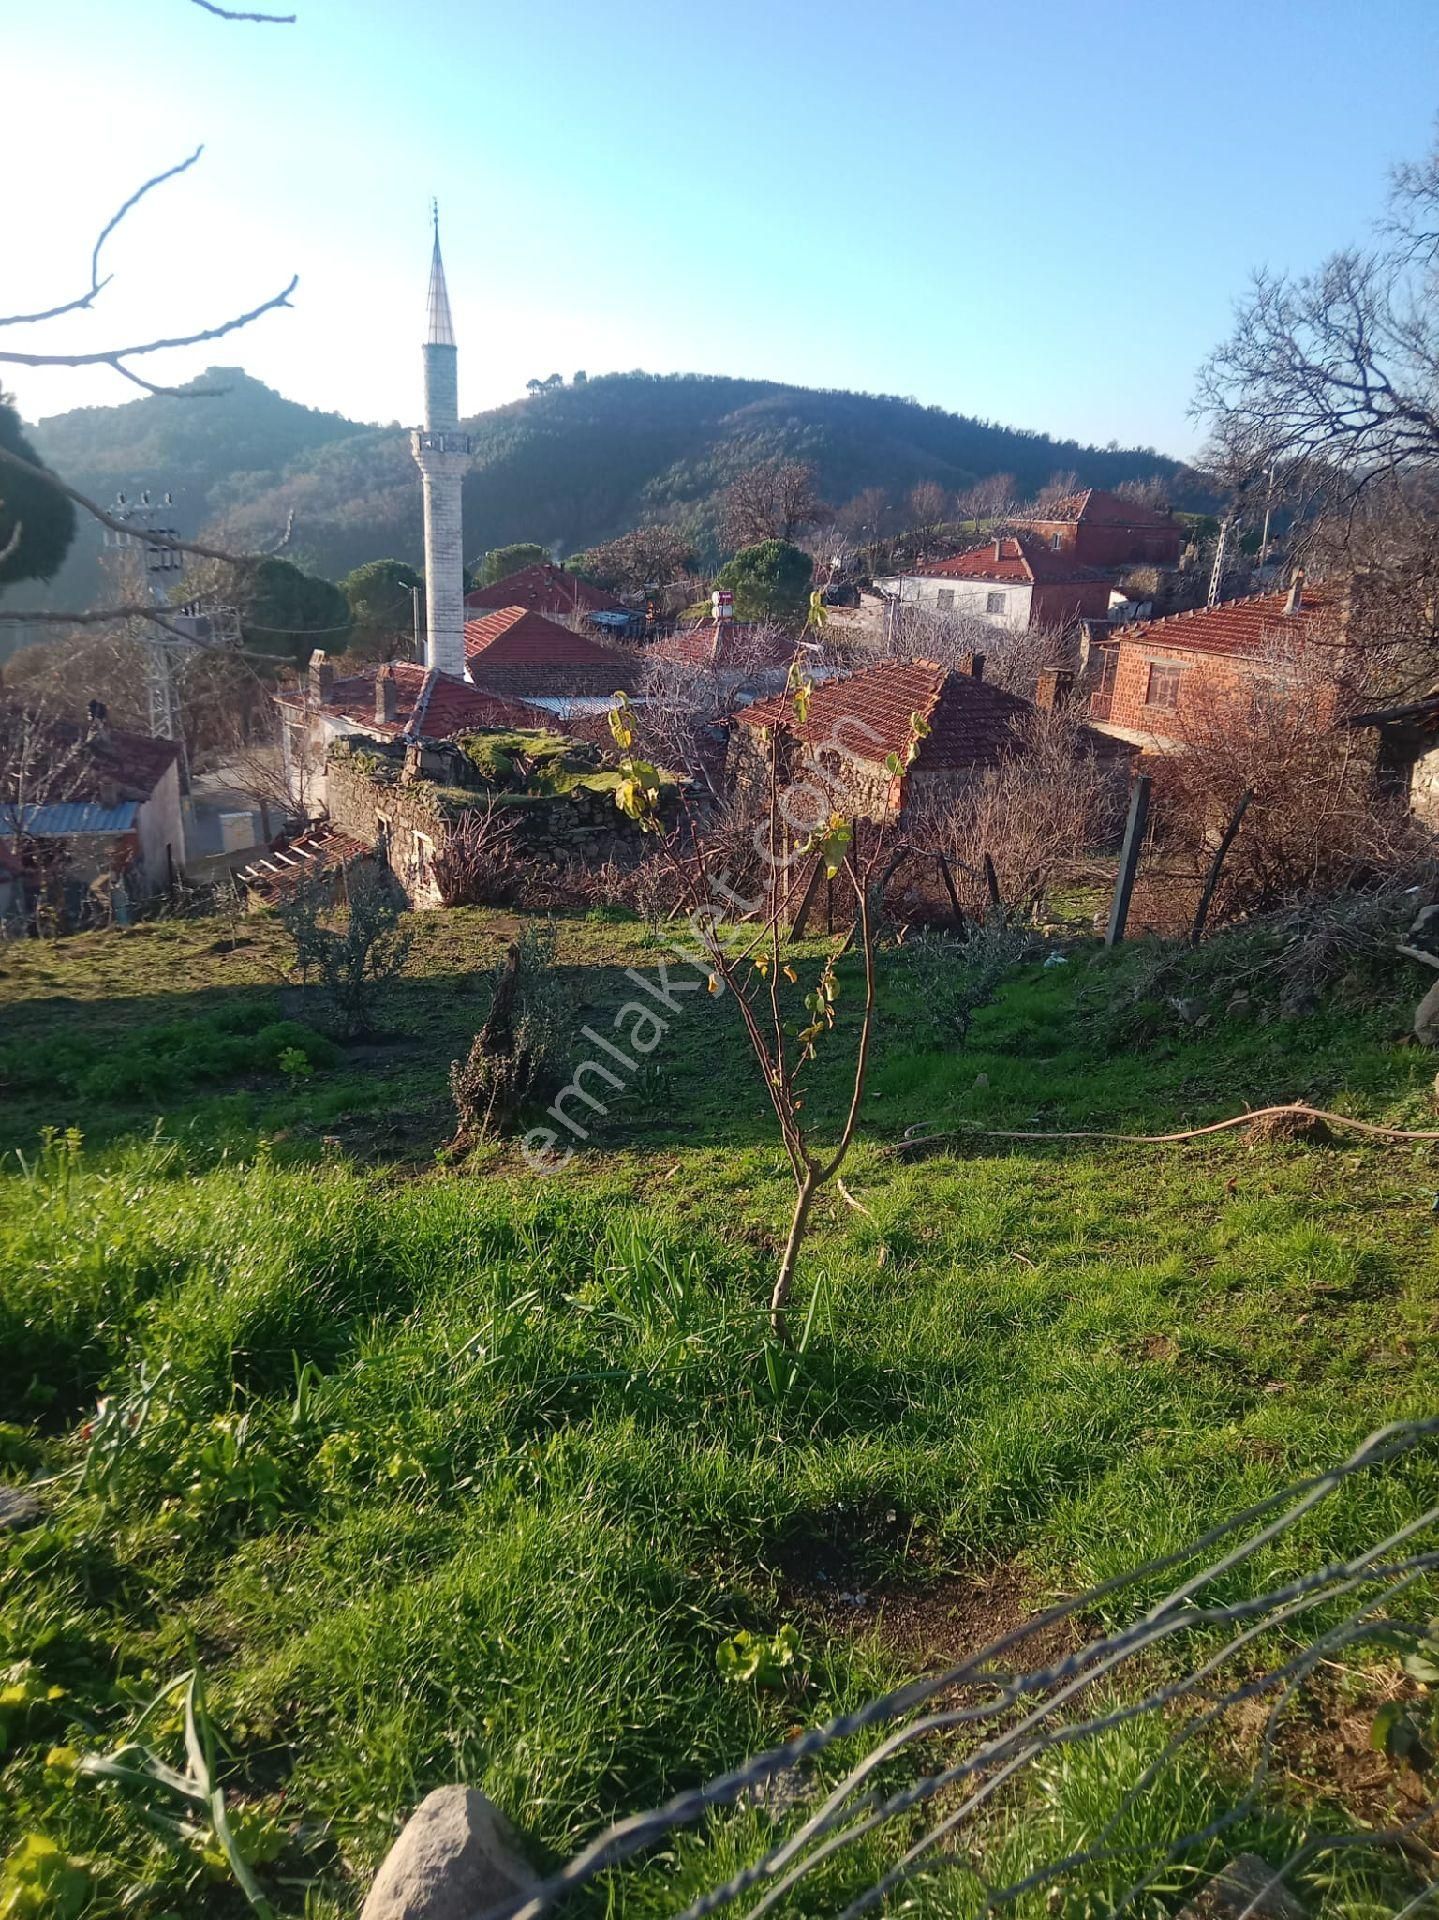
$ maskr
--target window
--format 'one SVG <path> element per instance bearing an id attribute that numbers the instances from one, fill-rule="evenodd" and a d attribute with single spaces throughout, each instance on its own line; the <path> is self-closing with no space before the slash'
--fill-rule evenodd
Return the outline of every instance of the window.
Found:
<path id="1" fill-rule="evenodd" d="M 388 863 L 390 856 L 390 849 L 392 830 L 392 822 L 391 817 L 376 813 L 376 835 L 375 852 L 382 861 Z"/>
<path id="2" fill-rule="evenodd" d="M 986 593 L 985 610 L 986 614 L 1004 614 L 1006 606 L 1006 596 L 1002 590 L 991 590 Z"/>
<path id="3" fill-rule="evenodd" d="M 936 593 L 936 607 L 941 610 L 952 610 L 955 602 L 955 593 L 953 589 L 939 589 Z"/>
<path id="4" fill-rule="evenodd" d="M 1181 668 L 1176 664 L 1154 662 L 1149 668 L 1146 698 L 1146 705 L 1172 710 L 1177 708 Z"/>
<path id="5" fill-rule="evenodd" d="M 1050 543 L 1051 550 L 1057 552 L 1062 549 L 1062 535 L 1058 533 L 1051 534 Z"/>
<path id="6" fill-rule="evenodd" d="M 1100 665 L 1098 691 L 1101 697 L 1107 697 L 1112 695 L 1117 677 L 1118 651 L 1117 647 L 1104 647 L 1099 649 Z"/>
<path id="7" fill-rule="evenodd" d="M 434 843 L 430 837 L 416 830 L 413 834 L 413 853 L 415 877 L 417 884 L 424 885 L 429 884 L 432 877 L 431 868 L 434 852 Z"/>

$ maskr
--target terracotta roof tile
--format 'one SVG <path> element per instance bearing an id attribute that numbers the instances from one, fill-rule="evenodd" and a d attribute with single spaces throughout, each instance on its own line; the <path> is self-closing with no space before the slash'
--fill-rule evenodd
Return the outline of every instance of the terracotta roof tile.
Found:
<path id="1" fill-rule="evenodd" d="M 861 759 L 881 766 L 891 752 L 904 760 L 912 741 L 916 713 L 928 723 L 929 733 L 921 740 L 911 770 L 922 772 L 949 772 L 989 767 L 1016 748 L 1016 728 L 1033 709 L 1029 702 L 966 673 L 923 660 L 886 663 L 816 686 L 811 693 L 807 722 L 802 726 L 795 722 L 792 696 L 784 695 L 748 706 L 736 717 L 747 726 L 762 728 L 778 725 L 818 750 L 834 744 Z M 1110 755 L 1126 745 L 1086 728 L 1081 730 L 1095 751 Z"/>
<path id="2" fill-rule="evenodd" d="M 551 726 L 553 716 L 522 701 L 500 695 L 413 662 L 394 662 L 366 668 L 357 675 L 337 679 L 323 710 L 365 726 L 372 732 L 394 738 L 404 736 L 444 739 L 466 728 L 530 728 Z M 394 722 L 380 722 L 375 719 L 375 681 L 383 670 L 393 681 L 396 693 Z"/>
<path id="3" fill-rule="evenodd" d="M 799 646 L 794 637 L 757 623 L 709 621 L 691 628 L 679 630 L 658 640 L 645 649 L 645 656 L 693 666 L 729 670 L 761 671 L 788 667 Z"/>
<path id="4" fill-rule="evenodd" d="M 609 593 L 551 563 L 540 563 L 510 575 L 488 587 L 474 590 L 465 596 L 465 609 L 483 611 L 518 606 L 547 615 L 564 617 L 576 612 L 627 612 L 622 603 Z"/>
<path id="5" fill-rule="evenodd" d="M 1343 620 L 1342 598 L 1332 590 L 1304 587 L 1298 611 L 1286 614 L 1287 590 L 1259 594 L 1153 620 L 1124 625 L 1114 631 L 1113 640 L 1122 645 L 1192 649 L 1205 652 L 1249 655 L 1262 653 L 1274 646 L 1326 633 L 1336 634 Z"/>
<path id="6" fill-rule="evenodd" d="M 563 669 L 580 667 L 605 670 L 615 688 L 633 690 L 635 678 L 634 656 L 603 645 L 523 606 L 508 606 L 465 623 L 466 656 L 472 674 L 482 676 L 488 668 L 541 667 L 560 670 L 552 692 L 563 696 Z"/>
<path id="7" fill-rule="evenodd" d="M 1122 528 L 1175 530 L 1178 524 L 1169 512 L 1143 505 L 1103 489 L 1087 489 L 1076 492 L 1025 516 L 1027 523 L 1076 522 Z"/>
<path id="8" fill-rule="evenodd" d="M 1035 535 L 1022 530 L 981 544 L 949 559 L 916 564 L 911 573 L 924 578 L 958 578 L 999 583 L 1053 585 L 1098 582 L 1109 577 L 1098 569 L 1077 563 L 1068 554 L 1053 552 Z"/>

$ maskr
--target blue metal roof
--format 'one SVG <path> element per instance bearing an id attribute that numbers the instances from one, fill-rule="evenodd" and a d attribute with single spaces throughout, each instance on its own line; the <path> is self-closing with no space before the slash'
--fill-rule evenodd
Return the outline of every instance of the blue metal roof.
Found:
<path id="1" fill-rule="evenodd" d="M 122 834 L 134 828 L 139 812 L 139 801 L 126 801 L 110 807 L 82 802 L 25 805 L 19 809 L 19 830 L 40 837 L 61 837 L 79 834 Z"/>

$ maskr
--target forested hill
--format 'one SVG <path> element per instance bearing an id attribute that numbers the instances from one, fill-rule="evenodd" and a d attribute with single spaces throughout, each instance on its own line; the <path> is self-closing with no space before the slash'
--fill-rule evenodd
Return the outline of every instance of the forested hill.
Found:
<path id="1" fill-rule="evenodd" d="M 600 376 L 508 404 L 470 420 L 476 455 L 465 493 L 466 544 L 471 555 L 516 539 L 537 540 L 567 554 L 650 519 L 679 524 L 713 558 L 718 494 L 742 468 L 780 454 L 814 463 L 823 496 L 838 505 L 875 486 L 897 499 L 924 478 L 957 489 L 996 472 L 1012 473 L 1021 492 L 1035 490 L 1057 471 L 1074 470 L 1082 484 L 1113 486 L 1129 477 L 1177 473 L 1176 464 L 1147 449 L 1092 448 L 894 398 L 725 377 L 634 373 Z M 32 436 L 41 455 L 80 490 L 110 499 L 117 487 L 173 488 L 182 530 L 223 535 L 230 545 L 271 545 L 294 509 L 293 557 L 333 578 L 370 558 L 392 555 L 417 563 L 421 556 L 420 492 L 404 431 L 360 425 L 295 405 L 237 370 L 214 370 L 194 386 L 225 388 L 221 397 L 147 398 L 111 409 L 87 409 L 41 422 Z M 96 588 L 95 542 L 75 552 L 48 597 L 51 604 L 80 604 Z"/>

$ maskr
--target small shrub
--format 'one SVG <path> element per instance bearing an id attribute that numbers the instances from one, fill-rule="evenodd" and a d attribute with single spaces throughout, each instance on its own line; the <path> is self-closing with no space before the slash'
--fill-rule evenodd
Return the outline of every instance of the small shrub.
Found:
<path id="1" fill-rule="evenodd" d="M 905 943 L 899 957 L 907 969 L 914 999 L 932 1026 L 946 1041 L 961 1046 L 967 1039 L 975 1014 L 992 999 L 1008 972 L 1034 953 L 1036 942 L 1033 933 L 997 918 L 974 927 L 965 940 L 940 931 L 925 931 Z"/>
<path id="2" fill-rule="evenodd" d="M 345 1038 L 356 1038 L 370 1029 L 378 991 L 403 972 L 410 950 L 410 933 L 401 925 L 406 902 L 388 871 L 372 861 L 358 860 L 347 869 L 345 906 L 336 907 L 328 878 L 322 874 L 300 885 L 278 910 L 278 916 L 294 947 L 294 965 L 302 977 L 317 973 Z"/>
<path id="3" fill-rule="evenodd" d="M 491 1009 L 464 1062 L 451 1062 L 450 1085 L 460 1123 L 454 1144 L 500 1136 L 511 1129 L 525 1103 L 554 1091 L 563 1082 L 573 1024 L 572 1008 L 554 965 L 555 941 L 552 927 L 528 927 L 494 971 Z"/>

